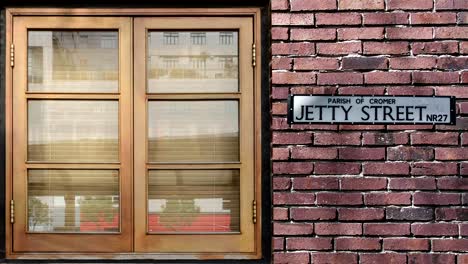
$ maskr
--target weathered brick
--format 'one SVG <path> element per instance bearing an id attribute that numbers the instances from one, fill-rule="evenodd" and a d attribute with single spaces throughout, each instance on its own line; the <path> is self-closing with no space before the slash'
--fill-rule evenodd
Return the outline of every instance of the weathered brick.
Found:
<path id="1" fill-rule="evenodd" d="M 435 158 L 438 160 L 467 160 L 468 158 L 468 148 L 436 148 L 435 151 Z"/>
<path id="2" fill-rule="evenodd" d="M 344 190 L 382 190 L 386 189 L 387 184 L 387 180 L 384 178 L 367 178 L 359 177 L 349 177 L 341 179 L 341 189 Z"/>
<path id="3" fill-rule="evenodd" d="M 384 209 L 378 208 L 342 208 L 338 209 L 338 219 L 344 221 L 363 221 L 376 220 L 380 220 L 384 218 Z"/>
<path id="4" fill-rule="evenodd" d="M 388 69 L 387 58 L 383 57 L 346 57 L 342 59 L 342 69 L 345 70 L 349 69 L 360 70 L 361 70 Z"/>
<path id="5" fill-rule="evenodd" d="M 459 14 L 458 12 L 457 19 L 457 23 L 460 24 L 468 24 L 468 12 L 460 12 Z"/>
<path id="6" fill-rule="evenodd" d="M 376 87 L 356 86 L 343 86 L 339 88 L 338 93 L 338 94 L 343 95 L 384 95 L 385 93 L 385 87 Z"/>
<path id="7" fill-rule="evenodd" d="M 287 103 L 277 102 L 276 102 L 272 104 L 272 106 L 271 110 L 272 115 L 286 115 L 287 113 Z"/>
<path id="8" fill-rule="evenodd" d="M 363 75 L 360 73 L 342 72 L 338 72 L 340 73 L 318 73 L 317 82 L 318 85 L 324 85 L 351 84 L 363 84 Z"/>
<path id="9" fill-rule="evenodd" d="M 273 240 L 273 250 L 276 251 L 280 251 L 284 250 L 284 238 L 280 237 L 274 237 Z"/>
<path id="10" fill-rule="evenodd" d="M 322 220 L 331 220 L 336 219 L 336 209 L 332 208 L 301 208 L 293 207 L 295 208 L 291 208 L 291 217 L 293 220 L 300 221 L 309 220 L 307 221 Z"/>
<path id="11" fill-rule="evenodd" d="M 272 160 L 287 160 L 289 157 L 289 149 L 285 148 L 273 148 L 272 151 Z"/>
<path id="12" fill-rule="evenodd" d="M 359 205 L 363 204 L 362 194 L 358 193 L 332 193 L 326 192 L 324 193 L 322 192 L 317 194 L 317 204 L 320 205 Z"/>
<path id="13" fill-rule="evenodd" d="M 430 87 L 420 87 L 410 86 L 408 87 L 402 86 L 398 87 L 388 87 L 387 90 L 388 95 L 419 95 L 423 96 L 424 95 L 429 96 L 434 95 L 434 88 Z"/>
<path id="14" fill-rule="evenodd" d="M 279 57 L 274 57 L 273 59 L 272 57 L 272 62 L 271 66 L 273 70 L 290 70 L 292 67 L 292 60 L 291 58 Z"/>
<path id="15" fill-rule="evenodd" d="M 274 263 L 281 264 L 309 264 L 310 258 L 310 257 L 309 253 L 301 252 L 289 252 L 285 253 L 281 252 L 274 252 L 273 257 Z"/>
<path id="16" fill-rule="evenodd" d="M 332 10 L 337 8 L 336 1 L 334 0 L 313 1 L 305 0 L 291 0 L 290 5 L 291 3 L 291 11 L 305 11 L 314 10 L 312 11 L 321 10 Z"/>
<path id="17" fill-rule="evenodd" d="M 468 68 L 468 57 L 440 57 L 437 62 L 437 67 L 438 69 L 447 70 L 463 70 Z"/>
<path id="18" fill-rule="evenodd" d="M 445 24 L 456 23 L 457 19 L 457 17 L 456 13 L 434 13 L 430 12 L 432 13 L 415 13 L 411 14 L 411 24 Z"/>
<path id="19" fill-rule="evenodd" d="M 273 72 L 272 75 L 272 82 L 275 84 L 315 84 L 316 80 L 316 76 L 315 73 L 303 72 Z"/>
<path id="20" fill-rule="evenodd" d="M 413 52 L 415 55 L 424 54 L 454 54 L 458 53 L 458 42 L 454 41 L 445 41 L 443 42 L 435 41 L 433 42 L 415 42 L 411 44 L 411 48 Z"/>
<path id="21" fill-rule="evenodd" d="M 443 84 L 458 83 L 459 81 L 459 74 L 456 72 L 414 72 L 412 73 L 413 79 L 413 83 L 418 84 Z"/>
<path id="22" fill-rule="evenodd" d="M 440 193 L 422 192 L 418 192 L 413 195 L 414 206 L 415 205 L 459 205 L 461 201 L 460 196 L 460 194 L 452 193 Z"/>
<path id="23" fill-rule="evenodd" d="M 286 192 L 275 192 L 273 196 L 273 203 L 276 205 L 297 205 L 314 204 L 315 200 L 315 194 L 311 193 L 306 193 L 296 192 L 292 193 Z"/>
<path id="24" fill-rule="evenodd" d="M 411 232 L 413 235 L 420 236 L 458 236 L 458 226 L 457 224 L 447 223 L 414 223 L 412 224 L 411 225 Z"/>
<path id="25" fill-rule="evenodd" d="M 339 181 L 337 178 L 325 177 L 301 177 L 299 178 L 294 178 L 293 181 L 293 189 L 298 190 L 315 190 L 313 189 L 322 190 L 335 190 L 339 188 Z"/>
<path id="26" fill-rule="evenodd" d="M 340 237 L 335 239 L 335 249 L 338 250 L 344 250 L 348 251 L 361 250 L 359 251 L 368 250 L 380 250 L 381 248 L 380 239 L 376 238 L 366 238 L 346 237 Z"/>
<path id="27" fill-rule="evenodd" d="M 287 208 L 283 208 L 277 207 L 273 209 L 273 220 L 287 220 L 289 219 L 288 215 L 289 213 L 289 209 Z"/>
<path id="28" fill-rule="evenodd" d="M 360 254 L 360 256 L 361 264 L 401 264 L 406 263 L 406 256 L 405 254 L 393 253 L 373 253 L 371 254 Z"/>
<path id="29" fill-rule="evenodd" d="M 444 254 L 426 253 L 410 253 L 412 254 L 408 254 L 408 263 L 413 264 L 455 264 L 455 255 Z"/>
<path id="30" fill-rule="evenodd" d="M 314 164 L 310 162 L 273 162 L 273 173 L 276 174 L 308 174 L 312 173 L 314 166 Z"/>
<path id="31" fill-rule="evenodd" d="M 376 192 L 374 193 L 366 193 L 364 196 L 364 203 L 367 205 L 410 205 L 411 203 L 411 194 L 409 193 L 402 193 L 380 192 Z"/>
<path id="32" fill-rule="evenodd" d="M 313 253 L 312 256 L 312 263 L 317 264 L 323 264 L 340 263 L 353 264 L 357 264 L 357 254 L 353 253 Z"/>
<path id="33" fill-rule="evenodd" d="M 414 175 L 432 175 L 436 176 L 453 175 L 457 174 L 457 163 L 450 163 L 430 162 L 416 162 L 411 165 L 411 174 Z"/>
<path id="34" fill-rule="evenodd" d="M 468 220 L 468 208 L 436 208 L 435 212 L 436 218 L 436 220 L 451 221 L 449 220 L 466 221 Z"/>
<path id="35" fill-rule="evenodd" d="M 298 237 L 296 238 L 287 238 L 286 241 L 286 249 L 289 250 L 328 250 L 332 248 L 332 239 L 330 238 L 312 238 L 302 237 Z"/>
<path id="36" fill-rule="evenodd" d="M 287 99 L 288 97 L 289 92 L 289 88 L 279 87 L 273 87 L 271 92 L 272 98 L 273 99 Z"/>
<path id="37" fill-rule="evenodd" d="M 273 43 L 272 46 L 272 54 L 275 55 L 292 55 L 303 56 L 307 56 L 315 54 L 315 43 L 303 42 L 301 43 Z"/>
<path id="38" fill-rule="evenodd" d="M 319 13 L 315 15 L 316 21 L 317 26 L 324 25 L 357 25 L 361 24 L 361 15 L 358 13 Z"/>
<path id="39" fill-rule="evenodd" d="M 361 235 L 362 233 L 362 224 L 360 223 L 316 223 L 314 224 L 315 232 L 316 234 L 321 235 Z"/>
<path id="40" fill-rule="evenodd" d="M 341 175 L 345 174 L 352 175 L 359 174 L 360 172 L 361 165 L 359 163 L 341 162 L 319 162 L 315 164 L 315 169 L 314 174 L 319 175 Z"/>
<path id="41" fill-rule="evenodd" d="M 434 152 L 432 148 L 426 147 L 412 147 L 400 146 L 398 147 L 389 147 L 387 150 L 387 159 L 390 160 L 400 161 L 403 160 L 430 160 L 434 158 Z"/>
<path id="42" fill-rule="evenodd" d="M 410 27 L 406 28 L 386 28 L 386 38 L 389 39 L 403 40 L 408 39 L 415 40 L 422 39 L 426 39 L 428 40 L 433 38 L 433 29 L 430 27 L 418 27 L 416 28 Z"/>
<path id="43" fill-rule="evenodd" d="M 384 37 L 384 28 L 379 27 L 375 27 L 369 28 L 341 28 L 337 29 L 337 35 L 339 40 L 366 40 L 383 39 Z"/>
<path id="44" fill-rule="evenodd" d="M 439 133 L 424 132 L 421 132 L 417 133 L 412 133 L 411 136 L 411 144 L 414 145 L 458 145 L 458 133 L 453 132 Z"/>
<path id="45" fill-rule="evenodd" d="M 271 36 L 273 40 L 287 40 L 289 37 L 289 33 L 288 35 L 289 29 L 286 27 L 272 27 L 271 32 Z"/>
<path id="46" fill-rule="evenodd" d="M 435 178 L 429 178 L 425 177 L 423 178 L 407 178 L 391 179 L 389 185 L 389 189 L 394 190 L 435 190 L 436 188 L 436 182 Z"/>
<path id="47" fill-rule="evenodd" d="M 272 25 L 314 25 L 314 14 L 310 13 L 301 13 L 297 14 L 293 13 L 294 14 L 288 13 L 273 13 L 272 16 Z"/>
<path id="48" fill-rule="evenodd" d="M 468 254 L 464 254 L 462 255 L 458 255 L 457 258 L 457 263 L 464 263 L 462 264 L 468 263 Z M 454 257 L 456 256 L 453 255 L 448 255 Z M 450 262 L 451 263 L 449 264 L 454 264 L 454 262 Z M 443 262 L 445 263 L 449 263 L 449 262 Z M 447 255 L 449 254 L 445 254 L 443 255 Z"/>
<path id="49" fill-rule="evenodd" d="M 368 133 L 363 133 L 363 140 L 362 138 L 363 145 L 403 145 L 408 143 L 409 142 L 408 135 L 407 133 L 380 133 L 370 132 Z"/>
<path id="50" fill-rule="evenodd" d="M 337 152 L 338 152 L 336 148 L 330 148 L 308 147 L 293 147 L 291 153 L 291 157 L 294 159 L 320 159 L 318 160 L 327 159 L 333 159 L 337 158 Z"/>
<path id="51" fill-rule="evenodd" d="M 297 70 L 333 70 L 338 69 L 339 65 L 339 60 L 335 58 L 297 58 L 295 59 L 294 60 L 294 69 Z"/>
<path id="52" fill-rule="evenodd" d="M 432 242 L 433 247 L 433 251 L 442 251 L 468 251 L 468 239 L 433 239 Z"/>
<path id="53" fill-rule="evenodd" d="M 376 163 L 372 162 L 374 163 L 365 163 L 363 166 L 363 174 L 366 175 L 407 175 L 409 172 L 409 164 L 407 163 L 396 162 Z"/>
<path id="54" fill-rule="evenodd" d="M 313 134 L 309 132 L 295 133 L 297 132 L 273 132 L 272 143 L 275 144 L 308 144 L 313 142 L 312 137 L 313 139 Z"/>
<path id="55" fill-rule="evenodd" d="M 433 1 L 431 0 L 414 0 L 410 1 L 404 0 L 388 0 L 387 3 L 387 10 L 431 10 L 433 7 Z"/>
<path id="56" fill-rule="evenodd" d="M 439 178 L 437 181 L 437 185 L 438 189 L 443 190 L 468 190 L 468 178 L 460 178 L 452 176 L 453 177 L 447 177 Z"/>
<path id="57" fill-rule="evenodd" d="M 325 28 L 321 28 L 317 29 L 316 28 L 312 29 L 297 28 L 293 28 L 292 30 L 291 28 L 291 40 L 305 40 L 309 41 L 318 40 L 335 40 L 336 38 L 336 29 Z"/>
<path id="58" fill-rule="evenodd" d="M 411 83 L 411 73 L 409 72 L 371 72 L 365 74 L 365 83 L 368 84 L 407 84 Z"/>
<path id="59" fill-rule="evenodd" d="M 392 69 L 400 69 L 398 70 L 405 69 L 432 69 L 436 67 L 436 58 L 434 57 L 406 57 L 402 58 L 390 58 L 389 61 L 389 68 Z"/>
<path id="60" fill-rule="evenodd" d="M 434 28 L 434 33 L 435 39 L 468 39 L 468 27 L 458 27 L 452 26 L 454 27 L 438 27 Z"/>
<path id="61" fill-rule="evenodd" d="M 429 250 L 430 246 L 430 242 L 429 239 L 411 238 L 384 238 L 383 241 L 383 246 L 384 250 L 407 251 L 405 250 L 412 251 L 424 251 Z"/>
<path id="62" fill-rule="evenodd" d="M 435 0 L 435 6 L 436 10 L 459 9 L 468 9 L 468 3 L 464 0 Z"/>
<path id="63" fill-rule="evenodd" d="M 277 177 L 273 178 L 273 189 L 276 190 L 286 190 L 290 188 L 291 184 L 291 180 L 290 178 L 282 177 Z"/>
<path id="64" fill-rule="evenodd" d="M 343 160 L 383 160 L 385 157 L 385 148 L 340 148 L 339 151 L 339 158 Z"/>
<path id="65" fill-rule="evenodd" d="M 370 235 L 391 236 L 396 236 L 409 235 L 410 233 L 410 224 L 408 223 L 364 223 L 363 227 L 364 229 L 364 235 Z"/>
<path id="66" fill-rule="evenodd" d="M 409 14 L 405 13 L 364 13 L 363 16 L 363 24 L 366 25 L 389 25 L 404 24 L 408 24 L 409 22 Z"/>
<path id="67" fill-rule="evenodd" d="M 314 136 L 314 144 L 317 145 L 360 145 L 360 140 L 361 134 L 359 133 L 315 133 Z"/>
<path id="68" fill-rule="evenodd" d="M 337 43 L 317 43 L 317 53 L 321 55 L 332 55 L 336 56 L 340 55 L 359 54 L 362 52 L 362 46 L 361 42 L 339 42 Z M 373 53 L 376 54 L 380 54 L 378 53 Z"/>
<path id="69" fill-rule="evenodd" d="M 287 10 L 289 8 L 289 4 L 287 0 L 271 0 L 271 9 L 275 11 L 280 10 Z"/>
<path id="70" fill-rule="evenodd" d="M 418 221 L 416 220 L 422 221 L 426 220 L 425 221 L 434 219 L 433 213 L 433 209 L 429 208 L 424 208 L 402 207 L 388 207 L 390 208 L 386 208 L 386 219 L 391 220 L 401 220 Z"/>
<path id="71" fill-rule="evenodd" d="M 301 223 L 302 224 L 296 223 L 277 223 L 279 222 L 273 224 L 273 231 L 274 235 L 308 235 L 313 233 L 314 229 L 313 224 Z"/>
<path id="72" fill-rule="evenodd" d="M 384 0 L 338 0 L 339 4 L 338 3 L 338 8 L 341 10 L 383 10 L 384 8 Z"/>
<path id="73" fill-rule="evenodd" d="M 458 86 L 452 87 L 454 86 L 437 86 L 439 87 L 435 87 L 435 93 L 436 95 L 445 96 L 454 96 L 458 99 L 468 99 L 468 87 L 462 86 Z"/>

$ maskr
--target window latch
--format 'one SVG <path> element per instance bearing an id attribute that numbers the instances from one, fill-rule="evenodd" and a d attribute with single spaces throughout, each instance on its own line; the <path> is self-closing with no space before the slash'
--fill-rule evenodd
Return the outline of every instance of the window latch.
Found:
<path id="1" fill-rule="evenodd" d="M 10 222 L 12 225 L 15 221 L 15 213 L 14 204 L 14 200 L 10 200 Z"/>
<path id="2" fill-rule="evenodd" d="M 252 217 L 253 223 L 256 224 L 257 220 L 257 204 L 256 200 L 253 200 L 252 207 L 252 214 L 253 212 Z"/>
<path id="3" fill-rule="evenodd" d="M 254 42 L 252 45 L 252 66 L 255 67 L 256 67 L 256 45 Z"/>
<path id="4" fill-rule="evenodd" d="M 11 44 L 10 47 L 10 66 L 13 67 L 14 67 L 15 61 L 15 51 L 14 44 Z"/>

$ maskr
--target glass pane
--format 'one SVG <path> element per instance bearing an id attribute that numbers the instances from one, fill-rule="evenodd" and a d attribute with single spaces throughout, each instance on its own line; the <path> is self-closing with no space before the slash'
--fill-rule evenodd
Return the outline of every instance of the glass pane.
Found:
<path id="1" fill-rule="evenodd" d="M 184 233 L 195 232 L 238 232 L 240 229 L 240 199 L 239 170 L 149 170 L 148 203 L 148 232 L 155 232 Z"/>
<path id="2" fill-rule="evenodd" d="M 228 31 L 218 32 L 214 31 L 202 32 L 157 32 L 153 31 L 148 33 L 147 78 L 147 89 L 149 93 L 170 93 L 193 92 L 238 92 L 238 32 L 232 31 Z"/>
<path id="3" fill-rule="evenodd" d="M 30 100 L 28 103 L 28 161 L 56 162 L 116 162 L 119 160 L 118 101 L 101 101 L 57 100 Z"/>
<path id="4" fill-rule="evenodd" d="M 148 156 L 150 162 L 234 162 L 239 161 L 239 146 L 238 101 L 230 100 L 223 101 L 149 101 L 148 112 Z"/>
<path id="5" fill-rule="evenodd" d="M 119 67 L 118 44 L 118 31 L 28 31 L 28 91 L 39 92 L 118 92 L 118 71 Z"/>
<path id="6" fill-rule="evenodd" d="M 117 170 L 28 170 L 28 230 L 31 232 L 119 232 L 119 178 Z"/>

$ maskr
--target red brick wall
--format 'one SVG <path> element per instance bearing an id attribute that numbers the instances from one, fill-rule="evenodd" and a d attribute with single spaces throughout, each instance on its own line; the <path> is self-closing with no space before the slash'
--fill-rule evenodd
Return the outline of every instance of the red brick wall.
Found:
<path id="1" fill-rule="evenodd" d="M 468 172 L 468 0 L 272 0 L 272 123 L 273 137 L 274 263 L 304 263 L 383 264 L 388 263 L 439 264 L 468 263 L 468 229 Z M 355 125 L 287 125 L 286 115 L 288 94 L 328 94 L 449 95 L 457 97 L 457 126 Z"/>

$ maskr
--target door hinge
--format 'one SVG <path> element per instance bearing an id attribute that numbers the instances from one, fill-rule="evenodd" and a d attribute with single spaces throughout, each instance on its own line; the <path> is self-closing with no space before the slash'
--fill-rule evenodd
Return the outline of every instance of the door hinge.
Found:
<path id="1" fill-rule="evenodd" d="M 15 49 L 14 44 L 11 44 L 10 47 L 10 66 L 13 67 L 14 67 L 15 61 Z"/>
<path id="2" fill-rule="evenodd" d="M 12 225 L 15 221 L 15 213 L 14 204 L 14 200 L 11 200 L 10 203 L 10 222 Z"/>
<path id="3" fill-rule="evenodd" d="M 254 42 L 252 45 L 252 66 L 255 67 L 256 67 L 256 45 Z"/>
<path id="4" fill-rule="evenodd" d="M 256 224 L 257 222 L 257 204 L 256 200 L 253 200 L 252 205 L 252 214 L 253 212 L 252 217 L 253 223 Z"/>

